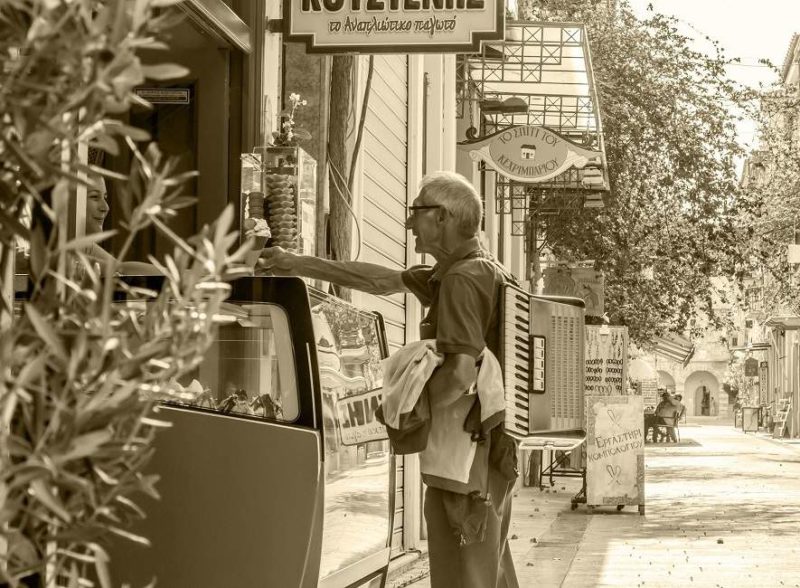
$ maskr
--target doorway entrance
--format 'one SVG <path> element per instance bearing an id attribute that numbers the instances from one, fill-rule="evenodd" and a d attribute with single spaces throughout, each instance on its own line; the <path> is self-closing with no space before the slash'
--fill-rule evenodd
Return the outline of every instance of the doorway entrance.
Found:
<path id="1" fill-rule="evenodd" d="M 717 378 L 712 372 L 702 370 L 692 373 L 685 381 L 683 389 L 684 391 L 684 403 L 686 406 L 687 414 L 693 416 L 718 416 L 720 408 L 720 396 L 721 387 Z M 723 404 L 727 406 L 726 400 Z"/>

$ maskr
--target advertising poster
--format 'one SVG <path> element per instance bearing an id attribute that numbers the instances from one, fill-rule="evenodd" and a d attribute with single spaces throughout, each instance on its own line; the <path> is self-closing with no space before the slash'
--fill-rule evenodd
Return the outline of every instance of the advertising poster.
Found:
<path id="1" fill-rule="evenodd" d="M 356 445 L 372 441 L 383 440 L 388 438 L 385 426 L 379 422 L 375 416 L 375 412 L 381 403 L 383 388 L 374 390 L 342 398 L 336 401 L 336 410 L 338 414 L 338 421 L 341 441 L 343 445 Z"/>
<path id="2" fill-rule="evenodd" d="M 587 325 L 585 329 L 585 354 L 586 372 L 585 395 L 625 395 L 627 391 L 628 333 L 627 327 Z"/>
<path id="3" fill-rule="evenodd" d="M 586 398 L 587 432 L 586 504 L 590 506 L 639 505 L 641 513 L 644 507 L 644 428 L 642 399 L 638 396 L 597 396 Z"/>
<path id="4" fill-rule="evenodd" d="M 583 299 L 585 303 L 585 316 L 600 316 L 604 315 L 604 274 L 591 268 L 573 268 L 560 266 L 546 268 L 543 273 L 545 294 L 577 297 Z"/>

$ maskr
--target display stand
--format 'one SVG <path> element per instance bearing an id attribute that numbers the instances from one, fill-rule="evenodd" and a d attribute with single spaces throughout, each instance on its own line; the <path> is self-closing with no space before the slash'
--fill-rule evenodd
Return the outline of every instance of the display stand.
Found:
<path id="1" fill-rule="evenodd" d="M 580 477 L 585 488 L 585 468 L 569 468 L 569 463 L 572 452 L 580 448 L 586 442 L 586 436 L 584 431 L 580 429 L 561 431 L 546 431 L 533 434 L 520 441 L 520 450 L 539 452 L 543 457 L 543 452 L 547 450 L 550 454 L 549 463 L 546 467 L 543 459 L 539 459 L 537 466 L 538 479 L 536 483 L 543 489 L 545 476 L 547 476 L 550 486 L 554 486 L 556 477 Z"/>
<path id="2" fill-rule="evenodd" d="M 760 417 L 760 407 L 753 407 L 747 406 L 742 408 L 742 428 L 743 432 L 758 432 Z"/>

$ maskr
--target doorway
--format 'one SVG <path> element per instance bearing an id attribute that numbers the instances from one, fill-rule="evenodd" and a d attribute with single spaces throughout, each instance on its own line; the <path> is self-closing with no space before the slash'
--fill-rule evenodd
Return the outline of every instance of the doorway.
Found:
<path id="1" fill-rule="evenodd" d="M 201 31 L 188 18 L 170 30 L 170 50 L 166 60 L 188 68 L 188 74 L 183 78 L 165 83 L 150 81 L 136 89 L 153 108 L 134 107 L 122 122 L 147 130 L 164 157 L 174 158 L 177 163 L 171 175 L 197 170 L 199 175 L 182 186 L 181 195 L 196 197 L 196 203 L 179 210 L 169 223 L 170 229 L 181 238 L 187 238 L 197 233 L 203 225 L 214 221 L 229 202 L 238 202 L 239 168 L 231 165 L 232 152 L 237 162 L 241 151 L 241 109 L 243 53 Z M 147 261 L 150 254 L 159 259 L 173 252 L 174 244 L 153 228 L 139 234 L 127 259 Z M 108 228 L 119 228 L 124 218 L 111 182 L 109 188 L 110 220 Z M 131 158 L 126 149 L 120 157 L 113 158 L 106 167 L 124 173 L 130 169 Z M 159 63 L 165 60 L 164 52 L 143 52 L 141 56 L 143 63 Z M 127 235 L 124 229 L 115 236 L 112 249 L 118 251 Z M 140 142 L 139 148 L 144 150 L 147 145 Z"/>
<path id="2" fill-rule="evenodd" d="M 712 398 L 709 389 L 704 385 L 702 385 L 697 387 L 694 395 L 695 403 L 695 415 L 700 416 L 712 416 Z"/>

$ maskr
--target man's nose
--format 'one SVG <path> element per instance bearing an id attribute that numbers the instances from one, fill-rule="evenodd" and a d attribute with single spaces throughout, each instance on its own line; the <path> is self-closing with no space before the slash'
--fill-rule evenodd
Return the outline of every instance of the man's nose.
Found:
<path id="1" fill-rule="evenodd" d="M 405 229 L 410 231 L 413 227 L 413 215 L 411 215 L 406 218 L 405 225 Z"/>

